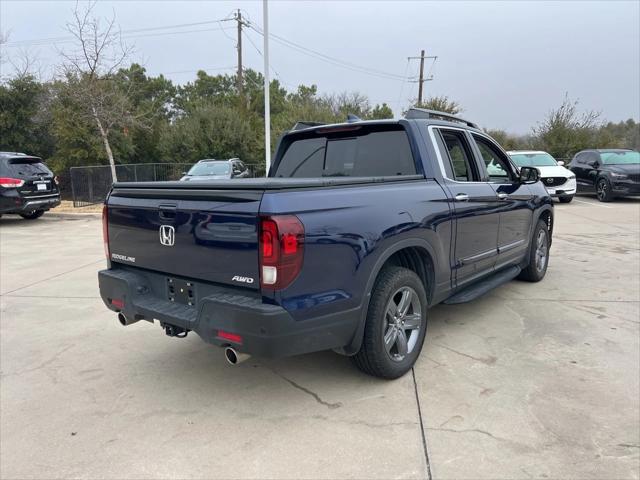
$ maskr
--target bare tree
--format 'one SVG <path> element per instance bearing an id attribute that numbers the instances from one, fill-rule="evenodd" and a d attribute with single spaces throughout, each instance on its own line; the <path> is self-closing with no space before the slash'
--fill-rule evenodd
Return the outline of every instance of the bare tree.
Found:
<path id="1" fill-rule="evenodd" d="M 14 72 L 13 77 L 18 78 L 33 77 L 39 80 L 42 76 L 42 67 L 38 55 L 26 49 L 20 49 L 16 55 L 12 57 L 8 57 L 8 61 L 12 65 Z"/>
<path id="2" fill-rule="evenodd" d="M 82 11 L 76 3 L 73 21 L 67 23 L 67 29 L 75 39 L 74 48 L 59 52 L 64 60 L 61 68 L 66 80 L 67 93 L 81 109 L 82 114 L 95 125 L 101 139 L 111 167 L 113 181 L 117 180 L 115 161 L 109 139 L 110 132 L 116 127 L 125 127 L 137 124 L 141 120 L 133 114 L 129 94 L 115 78 L 118 71 L 131 54 L 132 49 L 124 44 L 115 23 L 115 15 L 105 22 L 93 16 L 93 9 L 96 2 L 91 2 Z"/>

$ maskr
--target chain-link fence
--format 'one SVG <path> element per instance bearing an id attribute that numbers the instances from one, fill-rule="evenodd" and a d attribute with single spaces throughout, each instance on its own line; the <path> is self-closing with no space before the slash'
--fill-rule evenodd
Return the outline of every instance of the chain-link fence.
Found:
<path id="1" fill-rule="evenodd" d="M 70 172 L 70 181 L 74 208 L 78 207 L 100 203 L 104 202 L 112 184 L 112 177 L 110 165 L 71 167 Z M 119 182 L 151 181 L 164 181 L 179 180 L 182 175 L 192 167 L 192 163 L 147 163 L 143 164 L 128 164 L 116 165 L 116 174 Z M 247 165 L 252 177 L 259 173 L 256 165 Z"/>

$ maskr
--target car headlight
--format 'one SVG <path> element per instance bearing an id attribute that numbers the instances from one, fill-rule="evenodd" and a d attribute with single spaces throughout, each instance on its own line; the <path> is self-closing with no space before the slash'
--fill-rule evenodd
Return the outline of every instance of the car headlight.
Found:
<path id="1" fill-rule="evenodd" d="M 622 179 L 629 177 L 625 174 L 622 174 L 614 172 L 611 172 L 611 175 L 613 178 Z"/>

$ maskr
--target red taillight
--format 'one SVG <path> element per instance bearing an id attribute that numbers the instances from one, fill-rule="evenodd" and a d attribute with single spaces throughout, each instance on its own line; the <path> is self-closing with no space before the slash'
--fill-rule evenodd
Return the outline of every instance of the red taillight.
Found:
<path id="1" fill-rule="evenodd" d="M 263 217 L 260 224 L 260 252 L 261 286 L 268 289 L 279 290 L 283 289 L 290 285 L 299 273 L 302 267 L 304 248 L 304 229 L 302 223 L 295 215 Z"/>
<path id="2" fill-rule="evenodd" d="M 124 308 L 124 301 L 120 299 L 111 299 L 111 303 L 115 308 L 120 309 L 120 310 Z"/>
<path id="3" fill-rule="evenodd" d="M 106 204 L 104 204 L 102 212 L 102 225 L 103 239 L 105 255 L 108 261 L 110 258 L 109 245 L 108 222 L 108 208 Z"/>
<path id="4" fill-rule="evenodd" d="M 16 188 L 20 187 L 24 185 L 24 180 L 13 178 L 4 177 L 0 177 L 0 186 L 4 187 L 5 188 Z"/>
<path id="5" fill-rule="evenodd" d="M 220 330 L 218 332 L 218 337 L 235 343 L 242 344 L 242 336 Z"/>

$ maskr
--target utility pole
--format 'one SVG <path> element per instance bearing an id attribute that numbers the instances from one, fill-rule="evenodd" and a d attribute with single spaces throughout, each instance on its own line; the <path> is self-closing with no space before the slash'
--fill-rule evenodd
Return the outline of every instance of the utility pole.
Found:
<path id="1" fill-rule="evenodd" d="M 424 72 L 424 66 L 425 50 L 421 50 L 420 61 L 419 87 L 418 100 L 419 105 L 423 104 L 422 103 L 423 94 Z"/>
<path id="2" fill-rule="evenodd" d="M 427 78 L 424 77 L 424 67 L 425 59 L 433 59 L 435 63 L 435 60 L 439 57 L 435 56 L 425 56 L 425 50 L 421 50 L 420 56 L 412 57 L 408 57 L 408 60 L 419 59 L 420 63 L 419 80 L 416 81 L 419 83 L 418 98 L 418 104 L 422 104 L 423 100 L 423 88 L 424 82 L 428 81 L 433 80 L 433 75 L 431 75 Z"/>
<path id="3" fill-rule="evenodd" d="M 265 173 L 265 177 L 268 176 L 271 163 L 270 120 L 270 92 L 269 88 L 270 84 L 269 67 L 269 35 L 268 12 L 268 0 L 263 0 L 263 37 L 264 41 L 263 45 L 264 73 L 264 104 L 265 126 L 265 165 L 266 169 Z"/>
<path id="4" fill-rule="evenodd" d="M 239 96 L 242 100 L 243 92 L 243 79 L 242 56 L 242 27 L 243 23 L 240 9 L 238 9 L 236 17 L 237 25 L 237 55 L 238 59 L 237 72 L 237 88 Z"/>

